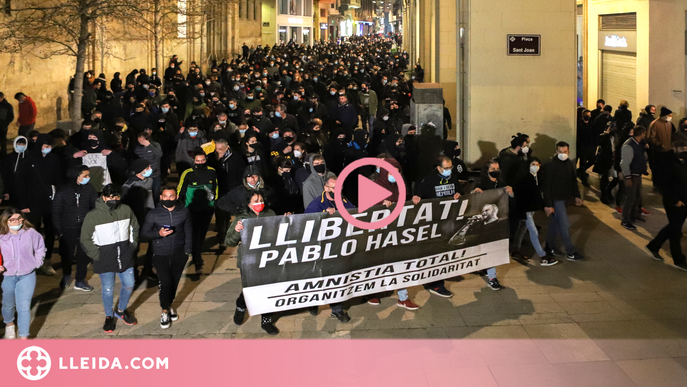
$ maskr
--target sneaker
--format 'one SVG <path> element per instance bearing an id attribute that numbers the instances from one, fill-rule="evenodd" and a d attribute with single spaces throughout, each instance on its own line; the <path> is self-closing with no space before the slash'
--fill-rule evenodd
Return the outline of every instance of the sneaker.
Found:
<path id="1" fill-rule="evenodd" d="M 170 307 L 169 312 L 170 317 L 171 321 L 177 321 L 179 317 L 175 310 L 174 309 Z"/>
<path id="2" fill-rule="evenodd" d="M 556 256 L 563 256 L 564 254 L 563 252 L 554 248 L 550 248 L 549 246 L 545 246 L 544 249 L 547 254 L 547 255 Z"/>
<path id="3" fill-rule="evenodd" d="M 674 266 L 675 268 L 683 271 L 687 271 L 687 263 L 682 263 L 680 264 L 675 264 Z"/>
<path id="4" fill-rule="evenodd" d="M 575 252 L 575 253 L 567 255 L 567 260 L 572 261 L 582 261 L 586 258 L 583 255 L 577 252 Z"/>
<path id="5" fill-rule="evenodd" d="M 548 256 L 541 258 L 540 263 L 541 266 L 550 266 L 554 265 L 558 263 L 558 261 L 555 257 L 551 256 Z"/>
<path id="6" fill-rule="evenodd" d="M 16 325 L 6 325 L 4 339 L 15 339 L 16 337 Z"/>
<path id="7" fill-rule="evenodd" d="M 108 333 L 110 333 L 114 331 L 116 326 L 116 321 L 114 317 L 106 317 L 105 324 L 104 322 L 103 330 Z"/>
<path id="8" fill-rule="evenodd" d="M 270 316 L 264 316 L 263 314 L 261 324 L 261 328 L 270 335 L 275 335 L 279 334 L 279 329 L 273 324 L 272 319 Z"/>
<path id="9" fill-rule="evenodd" d="M 616 207 L 615 208 L 615 212 L 618 214 L 622 214 L 623 212 L 622 207 L 618 206 Z"/>
<path id="10" fill-rule="evenodd" d="M 170 314 L 166 312 L 162 312 L 160 320 L 160 327 L 163 329 L 168 329 L 171 325 L 171 321 Z"/>
<path id="11" fill-rule="evenodd" d="M 377 297 L 368 299 L 368 304 L 373 305 L 380 305 L 380 301 Z"/>
<path id="12" fill-rule="evenodd" d="M 514 259 L 523 262 L 528 263 L 531 261 L 530 257 L 528 257 L 522 254 L 518 251 L 515 251 L 510 254 L 510 257 Z"/>
<path id="13" fill-rule="evenodd" d="M 60 282 L 60 286 L 59 284 L 61 290 L 65 290 L 69 285 L 71 282 L 71 276 L 67 275 L 68 276 L 63 276 L 63 278 Z"/>
<path id="14" fill-rule="evenodd" d="M 47 276 L 55 276 L 56 274 L 55 270 L 48 264 L 44 264 L 39 268 L 39 272 L 44 275 Z"/>
<path id="15" fill-rule="evenodd" d="M 488 286 L 493 290 L 499 290 L 503 289 L 503 287 L 499 282 L 497 278 L 494 278 L 488 281 Z"/>
<path id="16" fill-rule="evenodd" d="M 660 255 L 659 250 L 652 250 L 648 244 L 647 246 L 646 244 L 645 249 L 653 258 L 654 259 L 658 261 L 662 261 L 664 260 L 662 256 Z"/>
<path id="17" fill-rule="evenodd" d="M 650 212 L 643 208 L 641 208 L 641 210 L 642 214 L 646 216 L 651 215 L 651 212 Z"/>
<path id="18" fill-rule="evenodd" d="M 339 311 L 341 312 L 332 312 L 331 316 L 335 317 L 341 322 L 346 323 L 350 321 L 350 318 L 348 314 L 344 311 Z"/>
<path id="19" fill-rule="evenodd" d="M 449 298 L 452 297 L 453 293 L 451 292 L 443 286 L 439 286 L 434 288 L 429 289 L 430 293 L 437 295 L 441 297 Z"/>
<path id="20" fill-rule="evenodd" d="M 406 299 L 408 300 L 402 301 L 399 300 L 396 305 L 399 307 L 404 308 L 410 310 L 415 310 L 419 309 L 419 306 L 414 303 L 409 299 Z"/>
<path id="21" fill-rule="evenodd" d="M 241 326 L 244 322 L 246 309 L 239 307 L 237 307 L 233 318 L 235 324 Z"/>
<path id="22" fill-rule="evenodd" d="M 641 216 L 634 218 L 633 221 L 635 222 L 646 223 L 646 220 Z"/>
<path id="23" fill-rule="evenodd" d="M 128 311 L 129 310 L 120 311 L 118 310 L 114 312 L 115 317 L 119 318 L 123 320 L 125 324 L 131 326 L 136 324 L 137 322 L 136 318 L 131 315 Z"/>
<path id="24" fill-rule="evenodd" d="M 636 226 L 629 222 L 621 222 L 621 226 L 627 229 L 632 231 L 636 230 Z"/>
<path id="25" fill-rule="evenodd" d="M 90 286 L 85 280 L 83 281 L 79 281 L 75 282 L 74 289 L 77 290 L 85 291 L 86 292 L 90 292 L 94 290 L 94 287 Z"/>
<path id="26" fill-rule="evenodd" d="M 195 274 L 203 274 L 202 270 L 204 265 L 204 262 L 196 264 L 195 265 Z"/>

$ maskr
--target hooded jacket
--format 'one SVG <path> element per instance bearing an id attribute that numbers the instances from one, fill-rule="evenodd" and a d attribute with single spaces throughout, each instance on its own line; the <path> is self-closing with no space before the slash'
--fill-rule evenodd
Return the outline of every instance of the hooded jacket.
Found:
<path id="1" fill-rule="evenodd" d="M 218 188 L 217 175 L 214 168 L 210 167 L 205 164 L 201 166 L 195 165 L 191 168 L 183 172 L 178 185 L 177 192 L 179 199 L 189 210 L 201 212 L 204 211 L 212 211 L 219 196 Z"/>
<path id="2" fill-rule="evenodd" d="M 263 178 L 258 170 L 255 174 L 259 176 L 259 182 L 255 187 L 251 187 L 247 182 L 247 179 L 244 177 L 241 185 L 231 190 L 218 201 L 218 206 L 221 210 L 226 212 L 231 215 L 239 214 L 247 204 L 246 200 L 250 191 L 261 191 L 267 206 L 271 206 L 275 199 L 273 190 L 267 186 Z M 249 166 L 245 169 L 254 168 L 256 166 Z"/>
<path id="3" fill-rule="evenodd" d="M 46 134 L 39 134 L 33 150 L 29 151 L 29 162 L 26 166 L 25 170 L 17 176 L 17 192 L 16 202 L 20 209 L 29 208 L 50 202 L 54 196 L 57 188 L 60 184 L 62 174 L 60 165 L 61 163 L 60 157 L 52 153 L 44 154 L 40 151 L 44 144 L 49 144 L 53 138 Z"/>
<path id="4" fill-rule="evenodd" d="M 9 276 L 17 276 L 29 274 L 42 265 L 46 253 L 43 238 L 34 228 L 23 228 L 15 235 L 10 232 L 0 236 L 0 251 L 2 255 L 2 263 L 6 270 L 2 275 Z"/>
<path id="5" fill-rule="evenodd" d="M 8 102 L 6 98 L 0 103 L 0 130 L 8 127 L 10 123 L 14 120 L 14 114 L 12 105 Z"/>
<path id="6" fill-rule="evenodd" d="M 121 273 L 134 266 L 134 254 L 138 244 L 139 226 L 134 213 L 127 205 L 121 204 L 115 209 L 111 209 L 102 198 L 98 198 L 94 209 L 87 214 L 82 227 L 80 239 L 83 248 L 86 253 L 93 261 L 93 271 L 98 274 L 112 272 Z"/>
<path id="7" fill-rule="evenodd" d="M 243 210 L 235 216 L 227 232 L 224 242 L 226 246 L 233 247 L 237 247 L 241 239 L 241 234 L 235 230 L 236 226 L 238 222 L 247 219 L 253 219 L 273 216 L 277 216 L 270 208 L 266 208 L 257 215 L 254 211 L 246 209 L 247 202 Z M 237 260 L 237 265 L 240 269 L 241 263 L 241 249 L 238 249 Z"/>
<path id="8" fill-rule="evenodd" d="M 206 142 L 205 134 L 202 130 L 198 130 L 198 133 L 195 138 L 191 138 L 186 129 L 179 138 L 176 150 L 176 161 L 177 163 L 181 162 L 193 165 L 194 163 L 193 153 L 195 148 L 199 147 Z"/>
<path id="9" fill-rule="evenodd" d="M 304 181 L 302 190 L 304 207 L 307 208 L 310 203 L 324 191 L 324 186 L 327 180 L 331 177 L 335 177 L 337 176 L 326 168 L 326 162 L 324 162 L 325 167 L 325 171 L 323 175 L 317 174 L 311 159 L 310 166 L 311 173 L 305 181 Z"/>
<path id="10" fill-rule="evenodd" d="M 13 152 L 6 156 L 2 163 L 2 179 L 4 184 L 5 192 L 10 193 L 10 198 L 14 201 L 14 205 L 18 207 L 22 204 L 15 202 L 15 198 L 20 199 L 22 198 L 17 195 L 17 187 L 16 182 L 19 175 L 23 173 L 25 168 L 29 161 L 27 154 L 28 150 L 21 152 L 17 152 L 17 142 L 22 139 L 28 144 L 27 138 L 23 136 L 17 136 L 14 141 L 14 152 Z"/>
<path id="11" fill-rule="evenodd" d="M 150 241 L 155 255 L 173 255 L 183 252 L 189 255 L 192 251 L 192 231 L 191 216 L 189 210 L 178 202 L 171 212 L 160 204 L 146 215 L 144 224 L 141 230 L 141 237 L 146 240 Z M 173 229 L 173 233 L 165 237 L 160 236 L 159 232 L 163 227 Z"/>
<path id="12" fill-rule="evenodd" d="M 91 184 L 80 185 L 76 181 L 81 171 L 81 167 L 71 167 L 66 174 L 69 182 L 57 190 L 53 203 L 52 213 L 55 230 L 57 235 L 61 235 L 65 229 L 80 229 L 88 212 L 95 208 L 95 203 L 97 199 L 97 194 L 94 188 Z"/>

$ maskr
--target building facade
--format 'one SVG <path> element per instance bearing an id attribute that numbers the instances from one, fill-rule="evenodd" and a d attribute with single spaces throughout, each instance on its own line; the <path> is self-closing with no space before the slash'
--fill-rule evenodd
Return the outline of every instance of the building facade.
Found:
<path id="1" fill-rule="evenodd" d="M 263 2 L 262 33 L 264 44 L 269 44 L 271 45 L 292 42 L 299 44 L 311 45 L 314 41 L 313 10 L 313 0 L 269 0 Z"/>
<path id="2" fill-rule="evenodd" d="M 420 63 L 425 71 L 425 82 L 436 82 L 442 86 L 446 105 L 452 116 L 454 125 L 449 135 L 461 143 L 465 160 L 479 167 L 509 144 L 511 135 L 519 132 L 529 134 L 537 156 L 547 158 L 554 152 L 556 141 L 567 141 L 574 148 L 576 118 L 576 68 L 575 25 L 576 3 L 568 0 L 533 0 L 523 1 L 501 0 L 403 0 L 402 14 L 403 26 L 403 47 L 409 54 L 411 64 Z M 509 55 L 510 35 L 526 36 L 535 35 L 540 43 L 537 55 L 523 55 L 518 50 Z"/>

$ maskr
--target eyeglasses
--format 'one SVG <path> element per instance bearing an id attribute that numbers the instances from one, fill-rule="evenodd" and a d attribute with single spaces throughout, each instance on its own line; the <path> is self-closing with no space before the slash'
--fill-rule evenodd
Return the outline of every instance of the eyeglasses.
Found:
<path id="1" fill-rule="evenodd" d="M 22 217 L 18 217 L 20 218 L 10 218 L 8 219 L 8 223 L 16 224 L 20 223 L 25 219 Z"/>

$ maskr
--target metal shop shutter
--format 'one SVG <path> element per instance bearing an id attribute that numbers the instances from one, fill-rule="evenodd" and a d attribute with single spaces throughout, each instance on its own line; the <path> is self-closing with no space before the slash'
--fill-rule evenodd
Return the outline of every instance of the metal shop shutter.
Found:
<path id="1" fill-rule="evenodd" d="M 633 118 L 637 117 L 639 113 L 636 94 L 637 90 L 637 85 L 636 54 L 632 53 L 626 53 L 603 51 L 602 54 L 601 94 L 603 99 L 615 109 L 619 104 L 620 100 L 627 100 L 629 104 L 629 108 L 633 113 Z"/>

